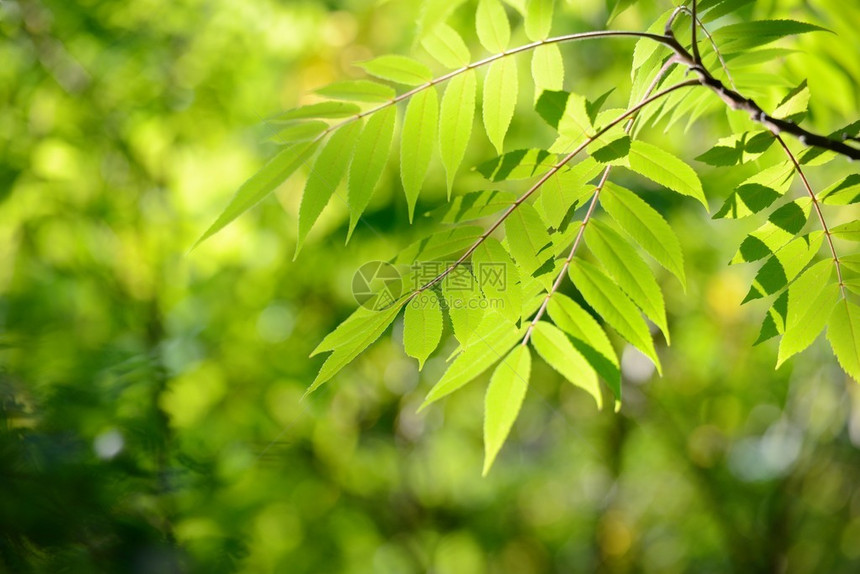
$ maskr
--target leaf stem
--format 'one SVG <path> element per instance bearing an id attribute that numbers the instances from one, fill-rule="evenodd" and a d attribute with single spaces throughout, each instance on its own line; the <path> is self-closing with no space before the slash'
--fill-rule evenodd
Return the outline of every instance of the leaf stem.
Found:
<path id="1" fill-rule="evenodd" d="M 812 202 L 826 238 L 834 263 L 836 269 L 839 287 L 843 298 L 847 296 L 841 268 L 841 263 L 839 259 L 833 242 L 832 235 L 827 224 L 817 197 L 812 188 L 802 168 L 795 155 L 790 149 L 780 135 L 776 134 L 775 137 L 783 149 L 794 165 L 795 169 L 799 175 Z"/>
<path id="2" fill-rule="evenodd" d="M 646 106 L 666 96 L 679 89 L 699 85 L 699 80 L 688 80 L 674 85 L 644 99 L 639 103 L 626 110 L 603 127 L 568 154 L 548 171 L 513 203 L 506 210 L 467 250 L 464 254 L 441 273 L 433 279 L 414 291 L 409 298 L 410 299 L 437 284 L 471 256 L 474 251 L 525 201 L 538 190 L 554 175 L 588 146 L 608 131 Z"/>
<path id="3" fill-rule="evenodd" d="M 701 57 L 698 46 L 697 33 L 697 25 L 698 21 L 697 12 L 697 0 L 692 0 L 691 17 L 691 36 L 692 38 L 691 43 L 694 63 L 701 65 L 702 63 Z"/>

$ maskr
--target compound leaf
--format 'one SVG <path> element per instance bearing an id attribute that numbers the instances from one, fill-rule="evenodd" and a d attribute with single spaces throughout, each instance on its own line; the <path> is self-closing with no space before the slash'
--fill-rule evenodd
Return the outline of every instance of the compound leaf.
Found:
<path id="1" fill-rule="evenodd" d="M 559 328 L 547 322 L 541 321 L 536 324 L 532 337 L 533 345 L 540 356 L 554 369 L 574 385 L 583 389 L 593 397 L 599 410 L 602 408 L 602 397 L 598 384 L 597 375 L 594 369 Z"/>

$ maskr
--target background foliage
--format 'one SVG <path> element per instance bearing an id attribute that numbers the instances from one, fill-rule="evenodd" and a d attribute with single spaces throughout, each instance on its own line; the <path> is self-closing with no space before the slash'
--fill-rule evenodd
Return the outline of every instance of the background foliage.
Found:
<path id="1" fill-rule="evenodd" d="M 753 347 L 766 304 L 739 306 L 755 269 L 727 265 L 740 241 L 758 222 L 712 222 L 700 211 L 652 189 L 647 198 L 668 217 L 685 246 L 687 291 L 665 280 L 673 347 L 662 354 L 662 379 L 631 349 L 623 354 L 625 405 L 619 414 L 595 410 L 592 400 L 537 361 L 523 411 L 490 476 L 481 479 L 483 382 L 419 413 L 415 412 L 445 363 L 431 358 L 419 376 L 400 346 L 402 322 L 319 393 L 298 401 L 323 360 L 306 358 L 317 342 L 356 307 L 350 291 L 352 274 L 365 261 L 392 256 L 413 237 L 396 167 L 390 166 L 365 218 L 379 234 L 359 224 L 348 247 L 342 245 L 349 218 L 345 205 L 331 205 L 293 263 L 301 176 L 193 252 L 188 249 L 238 185 L 272 153 L 261 119 L 300 103 L 304 94 L 337 78 L 361 75 L 352 63 L 383 53 L 410 53 L 415 17 L 413 2 L 207 1 L 66 2 L 57 0 L 8 0 L 0 5 L 0 134 L 0 387 L 3 423 L 0 438 L 0 568 L 10 572 L 330 572 L 724 572 L 728 571 L 853 572 L 860 566 L 860 391 L 840 370 L 823 340 L 774 372 L 775 342 Z M 755 15 L 813 20 L 837 33 L 806 35 L 795 44 L 803 51 L 763 64 L 782 90 L 809 79 L 813 126 L 830 126 L 857 114 L 860 79 L 860 10 L 839 0 L 756 2 Z M 633 42 L 617 41 L 565 46 L 568 85 L 594 97 L 611 87 L 628 88 Z M 653 134 L 650 139 L 690 161 L 730 132 L 723 119 Z M 609 8 L 600 0 L 559 3 L 554 31 L 573 32 L 604 28 Z M 696 163 L 712 206 L 754 170 L 725 172 Z M 670 6 L 657 0 L 641 2 L 614 20 L 613 27 L 641 30 Z M 536 123 L 526 115 L 514 117 L 508 148 L 534 145 Z M 427 206 L 445 198 L 446 178 L 438 166 L 431 174 Z M 466 164 L 473 165 L 496 155 L 489 139 L 469 147 Z M 454 14 L 464 31 L 474 27 L 469 10 Z M 850 173 L 841 163 L 816 185 Z M 465 174 L 462 186 L 477 186 L 478 174 Z M 529 105 L 533 94 L 521 89 L 520 102 Z"/>

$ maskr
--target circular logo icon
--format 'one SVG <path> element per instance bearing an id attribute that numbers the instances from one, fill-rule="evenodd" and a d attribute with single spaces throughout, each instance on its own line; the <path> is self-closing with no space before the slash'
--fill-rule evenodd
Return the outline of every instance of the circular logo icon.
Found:
<path id="1" fill-rule="evenodd" d="M 390 306 L 400 297 L 402 289 L 402 279 L 397 269 L 391 264 L 380 261 L 372 261 L 361 266 L 356 272 L 353 278 L 352 287 L 353 295 L 360 306 L 372 310 L 382 310 Z"/>

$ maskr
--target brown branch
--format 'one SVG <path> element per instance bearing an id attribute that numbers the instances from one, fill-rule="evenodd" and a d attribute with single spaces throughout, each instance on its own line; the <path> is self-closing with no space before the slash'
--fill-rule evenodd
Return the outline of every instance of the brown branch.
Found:
<path id="1" fill-rule="evenodd" d="M 666 35 L 666 43 L 676 54 L 681 61 L 697 74 L 700 83 L 710 89 L 732 109 L 746 111 L 752 120 L 761 124 L 775 135 L 787 133 L 797 137 L 804 145 L 828 150 L 845 156 L 852 160 L 860 160 L 860 149 L 848 145 L 842 141 L 835 140 L 802 128 L 792 121 L 773 117 L 767 114 L 754 100 L 743 96 L 735 90 L 728 88 L 719 80 L 714 77 L 705 67 L 695 61 L 694 57 L 671 35 Z"/>
<path id="2" fill-rule="evenodd" d="M 468 249 L 462 256 L 432 280 L 412 292 L 408 299 L 412 299 L 419 294 L 437 284 L 471 256 L 474 251 L 525 201 L 539 189 L 547 181 L 589 145 L 611 129 L 643 108 L 679 89 L 694 86 L 699 84 L 698 80 L 687 80 L 665 89 L 643 100 L 638 104 L 626 110 L 583 142 L 556 164 L 514 202 Z"/>
<path id="3" fill-rule="evenodd" d="M 821 225 L 832 256 L 837 273 L 838 282 L 843 298 L 846 296 L 845 286 L 842 275 L 841 264 L 834 245 L 831 233 L 824 217 L 819 201 L 810 184 L 799 162 L 794 154 L 789 148 L 781 136 L 775 135 L 776 139 L 792 162 L 803 183 L 808 194 L 812 201 L 815 210 Z"/>
<path id="4" fill-rule="evenodd" d="M 693 58 L 694 62 L 700 65 L 702 64 L 701 56 L 699 51 L 697 37 L 697 24 L 698 20 L 697 13 L 697 0 L 692 0 L 691 19 L 692 20 L 691 27 L 691 32 L 692 40 L 691 42 Z"/>

